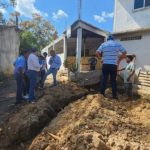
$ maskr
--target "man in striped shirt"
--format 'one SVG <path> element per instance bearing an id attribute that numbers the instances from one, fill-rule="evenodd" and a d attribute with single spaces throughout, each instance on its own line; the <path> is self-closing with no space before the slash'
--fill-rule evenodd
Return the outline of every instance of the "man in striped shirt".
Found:
<path id="1" fill-rule="evenodd" d="M 103 43 L 98 49 L 96 53 L 96 54 L 98 57 L 102 56 L 102 60 L 103 64 L 102 69 L 102 78 L 100 90 L 101 94 L 105 95 L 106 85 L 109 75 L 110 75 L 112 90 L 113 99 L 117 99 L 117 85 L 116 81 L 117 73 L 117 67 L 119 59 L 119 56 L 124 55 L 126 55 L 126 51 L 121 44 L 117 43 L 112 35 L 109 35 L 106 42 Z"/>

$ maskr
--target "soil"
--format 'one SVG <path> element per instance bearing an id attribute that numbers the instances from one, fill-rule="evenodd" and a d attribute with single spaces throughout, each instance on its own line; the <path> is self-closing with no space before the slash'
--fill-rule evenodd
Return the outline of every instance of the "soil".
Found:
<path id="1" fill-rule="evenodd" d="M 150 148 L 150 101 L 144 100 L 140 100 L 132 102 L 119 102 L 111 101 L 98 94 L 92 94 L 73 103 L 68 106 L 63 110 L 59 114 L 40 134 L 35 138 L 29 148 L 29 150 L 110 150 L 149 150 Z"/>
<path id="2" fill-rule="evenodd" d="M 89 91 L 76 85 L 75 83 L 66 82 L 66 78 L 62 73 L 59 78 L 60 82 L 58 86 L 53 88 L 48 87 L 51 82 L 51 77 L 47 85 L 42 96 L 41 96 L 36 104 L 28 104 L 26 103 L 16 108 L 13 104 L 15 101 L 15 81 L 11 80 L 8 82 L 0 85 L 0 90 L 1 94 L 0 101 L 0 149 L 3 150 L 150 150 L 150 99 L 146 100 L 140 98 L 135 101 L 126 102 L 124 95 L 119 95 L 119 101 L 115 101 L 110 98 L 111 92 L 108 88 L 106 92 L 106 98 L 99 94 L 90 94 L 92 90 Z M 42 95 L 39 90 L 36 95 Z"/>
<path id="3" fill-rule="evenodd" d="M 44 91 L 44 96 L 37 101 L 36 103 L 32 104 L 30 104 L 26 103 L 17 107 L 13 108 L 13 113 L 9 115 L 8 119 L 1 124 L 0 129 L 0 149 L 12 149 L 12 146 L 14 146 L 13 149 L 18 149 L 17 146 L 23 142 L 27 142 L 36 136 L 39 131 L 49 123 L 57 114 L 59 112 L 66 106 L 70 103 L 82 97 L 88 93 L 89 92 L 85 89 L 81 88 L 77 86 L 73 83 L 63 82 L 64 83 L 60 83 L 57 87 L 52 88 L 48 88 L 48 86 Z"/>
<path id="4" fill-rule="evenodd" d="M 3 121 L 7 120 L 13 108 L 15 101 L 15 94 L 16 84 L 14 80 L 10 79 L 10 80 L 3 82 L 0 83 L 0 125 Z"/>

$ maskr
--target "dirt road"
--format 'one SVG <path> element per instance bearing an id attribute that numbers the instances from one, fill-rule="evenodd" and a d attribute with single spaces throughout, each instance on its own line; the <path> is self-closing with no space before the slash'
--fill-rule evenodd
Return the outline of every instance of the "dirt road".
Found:
<path id="1" fill-rule="evenodd" d="M 5 120 L 7 119 L 11 111 L 14 106 L 15 100 L 15 95 L 16 85 L 15 80 L 7 80 L 9 81 L 5 81 L 5 82 L 0 84 L 0 124 Z"/>

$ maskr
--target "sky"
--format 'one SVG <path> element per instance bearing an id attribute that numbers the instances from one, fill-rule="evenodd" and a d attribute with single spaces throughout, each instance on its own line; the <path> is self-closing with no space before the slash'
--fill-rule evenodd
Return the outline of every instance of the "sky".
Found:
<path id="1" fill-rule="evenodd" d="M 78 0 L 17 0 L 17 5 L 15 9 L 21 13 L 21 16 L 22 20 L 31 19 L 32 15 L 32 13 L 38 13 L 40 14 L 51 22 L 55 27 L 59 34 L 59 35 L 70 25 L 78 19 Z M 113 26 L 114 6 L 114 0 L 82 0 L 82 15 L 81 19 L 95 26 L 108 31 L 112 31 L 113 30 Z M 0 8 L 0 12 L 1 10 L 3 12 L 5 17 L 8 17 L 8 14 L 13 11 L 11 7 L 7 10 L 5 10 Z M 3 1 L 7 1 L 9 0 L 5 0 Z"/>

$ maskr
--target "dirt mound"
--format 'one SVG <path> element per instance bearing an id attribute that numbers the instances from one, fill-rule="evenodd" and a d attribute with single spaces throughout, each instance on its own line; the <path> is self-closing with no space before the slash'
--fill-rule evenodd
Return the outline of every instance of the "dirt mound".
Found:
<path id="1" fill-rule="evenodd" d="M 32 138 L 49 122 L 51 121 L 53 117 L 67 105 L 73 101 L 78 99 L 88 93 L 88 91 L 79 87 L 72 83 L 63 83 L 65 84 L 61 84 L 55 88 L 51 88 L 51 89 L 47 88 L 44 92 L 44 97 L 40 99 L 37 103 L 33 104 L 28 104 L 24 105 L 14 114 L 12 114 L 8 121 L 4 123 L 0 129 L 0 149 L 12 149 L 11 146 L 31 139 Z"/>
<path id="2" fill-rule="evenodd" d="M 35 138 L 29 148 L 29 150 L 110 150 L 149 150 L 150 146 L 150 116 L 149 118 L 150 110 L 150 102 L 143 100 L 135 102 L 120 102 L 110 101 L 106 98 L 100 95 L 96 94 L 97 95 L 89 95 L 85 98 L 79 100 L 71 104 L 61 111 L 57 117 Z"/>

